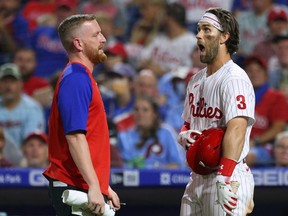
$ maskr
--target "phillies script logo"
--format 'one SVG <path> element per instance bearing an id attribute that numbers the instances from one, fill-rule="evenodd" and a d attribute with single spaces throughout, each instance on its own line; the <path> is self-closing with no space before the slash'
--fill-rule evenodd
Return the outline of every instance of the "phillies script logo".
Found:
<path id="1" fill-rule="evenodd" d="M 190 113 L 191 113 L 193 117 L 208 118 L 212 118 L 221 119 L 223 116 L 223 114 L 219 108 L 215 107 L 207 107 L 207 105 L 204 98 L 200 98 L 199 102 L 197 102 L 197 106 L 194 105 L 194 101 L 195 99 L 193 94 L 191 92 L 189 95 L 189 99 Z"/>

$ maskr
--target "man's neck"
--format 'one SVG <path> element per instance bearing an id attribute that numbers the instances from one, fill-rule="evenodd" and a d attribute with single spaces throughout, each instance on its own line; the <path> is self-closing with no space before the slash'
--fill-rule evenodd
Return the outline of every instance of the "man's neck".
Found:
<path id="1" fill-rule="evenodd" d="M 72 62 L 78 62 L 84 65 L 88 68 L 91 73 L 93 72 L 94 65 L 93 64 L 93 63 L 86 58 L 85 58 L 82 56 L 70 54 L 69 57 L 69 61 Z"/>
<path id="2" fill-rule="evenodd" d="M 207 65 L 207 68 L 208 76 L 211 75 L 217 71 L 224 65 L 229 61 L 231 60 L 231 58 L 229 54 L 227 55 L 216 57 L 212 63 Z"/>

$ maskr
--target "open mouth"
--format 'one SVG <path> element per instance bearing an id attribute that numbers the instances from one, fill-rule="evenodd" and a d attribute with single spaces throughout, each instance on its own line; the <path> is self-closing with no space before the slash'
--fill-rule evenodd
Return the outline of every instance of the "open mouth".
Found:
<path id="1" fill-rule="evenodd" d="M 197 44 L 200 51 L 200 52 L 204 52 L 205 50 L 205 49 L 204 45 L 203 45 L 199 43 Z"/>

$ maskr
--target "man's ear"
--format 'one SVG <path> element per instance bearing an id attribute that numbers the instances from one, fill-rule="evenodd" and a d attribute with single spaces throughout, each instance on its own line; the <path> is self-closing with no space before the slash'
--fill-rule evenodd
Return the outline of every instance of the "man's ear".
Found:
<path id="1" fill-rule="evenodd" d="M 83 45 L 80 39 L 78 38 L 74 38 L 72 42 L 74 47 L 78 50 L 80 51 L 83 50 L 83 46 L 82 48 Z"/>
<path id="2" fill-rule="evenodd" d="M 227 40 L 228 40 L 230 36 L 229 32 L 224 32 L 226 33 L 221 33 L 220 40 L 220 44 L 225 44 Z"/>

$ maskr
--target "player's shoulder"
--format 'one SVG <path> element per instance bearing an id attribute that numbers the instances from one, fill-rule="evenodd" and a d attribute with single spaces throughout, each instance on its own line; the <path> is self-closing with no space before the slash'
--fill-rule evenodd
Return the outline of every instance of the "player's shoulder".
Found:
<path id="1" fill-rule="evenodd" d="M 249 78 L 247 74 L 244 70 L 243 68 L 242 68 L 237 64 L 232 61 L 234 60 L 230 60 L 227 64 L 225 68 L 223 68 L 223 72 L 226 73 L 228 73 L 226 74 L 230 76 L 225 76 L 226 78 L 235 79 L 235 78 L 237 79 L 241 78 L 239 79 L 248 79 L 249 81 Z"/>
<path id="2" fill-rule="evenodd" d="M 228 65 L 224 68 L 223 69 L 221 73 L 222 75 L 222 85 L 223 87 L 227 87 L 230 84 L 234 85 L 233 83 L 235 83 L 235 85 L 239 85 L 241 83 L 242 83 L 241 85 L 245 85 L 245 88 L 253 89 L 253 87 L 250 79 L 245 71 L 238 65 L 231 60 Z"/>
<path id="3" fill-rule="evenodd" d="M 61 78 L 61 82 L 65 80 L 66 81 L 70 81 L 74 82 L 79 83 L 82 81 L 89 81 L 90 79 L 89 73 L 90 73 L 86 67 L 84 65 L 76 63 L 71 63 L 66 66 L 63 72 L 63 74 Z"/>

